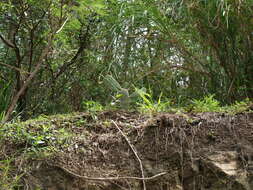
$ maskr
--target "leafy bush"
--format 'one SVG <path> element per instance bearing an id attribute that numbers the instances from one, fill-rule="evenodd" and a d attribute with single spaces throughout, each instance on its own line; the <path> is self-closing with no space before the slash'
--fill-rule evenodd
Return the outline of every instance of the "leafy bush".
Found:
<path id="1" fill-rule="evenodd" d="M 201 100 L 198 100 L 194 99 L 193 102 L 193 111 L 196 112 L 218 112 L 223 110 L 221 109 L 219 101 L 218 102 L 215 98 L 214 100 L 214 95 L 210 95 L 205 97 Z"/>
<path id="2" fill-rule="evenodd" d="M 147 112 L 152 114 L 153 113 L 166 111 L 168 110 L 170 105 L 171 105 L 171 101 L 162 101 L 162 92 L 159 96 L 158 100 L 156 102 L 154 99 L 152 95 L 152 93 L 148 93 L 140 90 L 136 92 L 138 92 L 141 98 L 141 102 L 137 103 L 138 107 L 141 112 Z"/>
<path id="3" fill-rule="evenodd" d="M 221 112 L 230 114 L 234 114 L 244 112 L 250 110 L 250 105 L 251 107 L 252 103 L 247 97 L 245 100 L 241 101 L 237 101 L 233 104 L 228 106 L 221 107 L 219 101 L 218 102 L 215 98 L 214 100 L 214 95 L 210 95 L 205 97 L 201 100 L 193 100 L 193 105 L 192 105 L 194 113 L 195 112 Z"/>
<path id="4" fill-rule="evenodd" d="M 103 110 L 103 106 L 99 103 L 94 101 L 87 101 L 83 102 L 83 108 L 87 111 L 92 112 L 101 111 Z"/>
<path id="5" fill-rule="evenodd" d="M 226 112 L 230 114 L 234 114 L 244 112 L 248 110 L 249 110 L 250 105 L 252 105 L 252 103 L 247 97 L 245 100 L 241 101 L 237 101 L 232 105 L 224 107 L 225 111 Z"/>

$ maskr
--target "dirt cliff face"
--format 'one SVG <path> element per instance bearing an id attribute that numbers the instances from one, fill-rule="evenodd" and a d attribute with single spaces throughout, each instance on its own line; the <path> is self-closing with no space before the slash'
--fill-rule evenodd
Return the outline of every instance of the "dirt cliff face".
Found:
<path id="1" fill-rule="evenodd" d="M 70 134 L 49 156 L 24 156 L 27 143 L 21 143 L 17 145 L 8 138 L 2 140 L 3 151 L 0 155 L 1 160 L 6 159 L 12 152 L 19 152 L 12 163 L 15 169 L 12 171 L 22 174 L 19 189 L 33 190 L 37 189 L 50 190 L 118 190 L 122 189 L 147 190 L 225 190 L 253 190 L 253 114 L 249 113 L 232 116 L 214 113 L 192 114 L 160 114 L 152 117 L 133 112 L 114 112 L 104 112 L 96 115 L 92 114 L 78 114 L 67 119 L 50 118 L 42 123 L 49 123 L 53 130 L 59 130 L 63 128 Z M 41 126 L 41 122 L 28 123 L 26 127 Z"/>

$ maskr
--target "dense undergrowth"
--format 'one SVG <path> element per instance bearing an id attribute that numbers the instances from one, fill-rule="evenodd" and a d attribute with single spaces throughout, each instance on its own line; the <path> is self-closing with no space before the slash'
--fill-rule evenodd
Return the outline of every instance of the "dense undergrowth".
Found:
<path id="1" fill-rule="evenodd" d="M 155 114 L 159 112 L 171 112 L 175 113 L 186 112 L 193 112 L 197 113 L 210 112 L 217 112 L 231 114 L 235 114 L 247 111 L 249 110 L 253 103 L 248 99 L 241 101 L 237 101 L 233 104 L 229 105 L 222 105 L 219 101 L 214 98 L 214 95 L 207 96 L 200 100 L 194 99 L 190 101 L 185 105 L 178 105 L 171 100 L 166 98 L 162 98 L 162 93 L 156 101 L 151 94 L 145 92 L 141 92 L 139 97 L 133 102 L 129 101 L 129 105 L 127 107 L 128 110 L 136 110 L 142 113 Z M 93 112 L 105 110 L 110 110 L 125 109 L 121 106 L 121 102 L 115 98 L 117 100 L 109 105 L 104 106 L 97 102 L 93 101 L 83 102 L 83 109 L 89 112 Z M 121 95 L 116 95 L 116 97 L 121 97 Z"/>
<path id="2" fill-rule="evenodd" d="M 60 115 L 48 116 L 42 115 L 35 119 L 30 120 L 23 122 L 15 120 L 11 122 L 6 124 L 2 124 L 0 128 L 0 144 L 1 148 L 0 157 L 0 189 L 11 190 L 19 189 L 20 179 L 22 176 L 27 174 L 25 170 L 27 169 L 29 172 L 29 165 L 26 169 L 14 167 L 14 162 L 19 162 L 21 164 L 27 160 L 49 158 L 55 154 L 68 146 L 68 141 L 73 135 L 68 128 L 70 126 L 75 122 L 75 126 L 78 126 L 78 124 L 82 123 L 82 119 L 78 119 L 77 120 L 78 116 L 74 114 L 68 115 Z"/>

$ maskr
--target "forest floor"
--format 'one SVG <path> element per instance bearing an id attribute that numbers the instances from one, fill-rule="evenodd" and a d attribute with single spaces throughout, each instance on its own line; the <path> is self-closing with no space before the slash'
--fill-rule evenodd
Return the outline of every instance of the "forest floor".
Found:
<path id="1" fill-rule="evenodd" d="M 0 172 L 0 189 L 49 190 L 112 190 L 117 189 L 172 190 L 211 189 L 209 190 L 236 189 L 249 190 L 253 188 L 253 115 L 251 111 L 234 115 L 229 115 L 222 113 L 183 113 L 179 114 L 163 113 L 152 115 L 141 114 L 137 112 L 115 111 L 105 111 L 97 113 L 77 113 L 69 115 L 42 116 L 36 119 L 18 123 L 7 124 L 1 127 Z"/>

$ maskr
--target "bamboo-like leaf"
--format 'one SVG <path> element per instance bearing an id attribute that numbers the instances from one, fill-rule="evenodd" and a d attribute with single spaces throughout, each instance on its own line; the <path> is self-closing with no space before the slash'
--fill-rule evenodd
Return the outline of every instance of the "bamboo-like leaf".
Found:
<path id="1" fill-rule="evenodd" d="M 116 92 L 120 92 L 118 91 L 122 90 L 122 88 L 120 84 L 110 75 L 106 75 L 104 78 L 104 82 L 107 86 L 108 87 L 112 90 Z"/>

